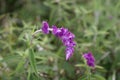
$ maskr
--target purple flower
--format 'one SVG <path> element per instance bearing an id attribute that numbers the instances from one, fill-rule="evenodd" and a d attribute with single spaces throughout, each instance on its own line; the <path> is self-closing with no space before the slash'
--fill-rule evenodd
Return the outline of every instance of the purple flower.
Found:
<path id="1" fill-rule="evenodd" d="M 59 37 L 60 35 L 61 30 L 55 26 L 53 24 L 52 29 L 53 29 L 52 32 L 55 36 Z"/>
<path id="2" fill-rule="evenodd" d="M 48 34 L 49 32 L 49 24 L 45 21 L 43 21 L 42 24 L 42 28 L 41 28 L 43 33 Z"/>
<path id="3" fill-rule="evenodd" d="M 95 66 L 95 59 L 91 52 L 89 52 L 84 54 L 83 55 L 83 56 L 86 60 L 88 66 L 93 67 Z"/>
<path id="4" fill-rule="evenodd" d="M 69 46 L 74 47 L 76 44 L 73 40 L 69 39 L 63 39 L 62 42 L 65 46 Z"/>
<path id="5" fill-rule="evenodd" d="M 66 52 L 65 50 L 66 54 L 66 60 L 70 59 L 70 58 L 73 54 L 74 50 L 74 46 L 77 44 L 74 42 L 75 35 L 72 33 L 66 28 L 62 27 L 63 28 L 57 28 L 54 24 L 51 29 L 50 27 L 49 29 L 49 24 L 45 21 L 43 21 L 42 24 L 42 29 L 41 29 L 43 33 L 48 34 L 50 30 L 51 32 L 52 30 L 52 34 L 59 38 L 62 42 L 64 45 L 65 47 L 66 45 Z"/>
<path id="6" fill-rule="evenodd" d="M 52 26 L 52 30 L 53 28 L 52 32 L 55 36 L 59 37 L 62 41 L 63 45 L 64 43 L 64 46 L 68 47 L 66 49 L 66 60 L 67 60 L 72 56 L 74 51 L 74 47 L 76 44 L 73 39 L 75 38 L 75 35 L 69 31 L 68 30 L 67 28 L 62 28 L 64 27 L 60 28 L 55 27 L 57 26 Z"/>
<path id="7" fill-rule="evenodd" d="M 63 39 L 64 38 L 69 39 L 74 39 L 75 37 L 75 35 L 69 31 L 67 31 L 64 35 Z"/>
<path id="8" fill-rule="evenodd" d="M 56 36 L 60 38 L 69 30 L 65 28 L 57 28 L 57 27 L 53 25 L 52 28 L 53 29 L 52 33 Z"/>
<path id="9" fill-rule="evenodd" d="M 74 49 L 73 47 L 67 47 L 66 50 L 66 60 L 70 59 L 72 55 L 73 55 Z"/>

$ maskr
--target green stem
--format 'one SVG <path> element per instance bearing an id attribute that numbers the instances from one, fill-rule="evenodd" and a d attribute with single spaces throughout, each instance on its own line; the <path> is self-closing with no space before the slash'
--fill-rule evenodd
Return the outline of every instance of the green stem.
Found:
<path id="1" fill-rule="evenodd" d="M 87 76 L 87 80 L 91 80 L 91 70 L 89 66 L 88 66 L 86 61 L 84 59 L 85 66 L 86 64 Z"/>
<path id="2" fill-rule="evenodd" d="M 88 80 L 91 80 L 91 73 L 90 68 L 91 67 L 87 66 L 87 70 Z"/>

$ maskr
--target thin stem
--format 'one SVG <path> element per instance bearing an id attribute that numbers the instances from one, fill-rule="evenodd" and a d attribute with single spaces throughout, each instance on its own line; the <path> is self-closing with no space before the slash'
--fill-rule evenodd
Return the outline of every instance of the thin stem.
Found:
<path id="1" fill-rule="evenodd" d="M 91 70 L 89 66 L 88 67 L 87 63 L 85 59 L 84 62 L 86 66 L 85 69 L 86 67 L 87 73 L 87 80 L 91 80 Z M 84 58 L 83 57 L 83 59 L 84 59 Z"/>
<path id="2" fill-rule="evenodd" d="M 39 30 L 37 30 L 32 34 L 32 38 L 31 39 L 30 44 L 32 44 L 32 41 L 34 37 L 34 35 L 42 31 L 40 28 Z"/>
<path id="3" fill-rule="evenodd" d="M 40 29 L 36 31 L 31 35 L 33 36 L 38 33 L 42 31 L 41 29 Z M 50 31 L 54 30 L 52 28 L 48 28 L 49 32 Z"/>
<path id="4" fill-rule="evenodd" d="M 84 62 L 86 66 L 85 67 L 87 71 L 87 72 L 86 75 L 87 73 L 87 78 L 85 79 L 90 80 L 91 80 L 91 73 L 90 68 L 87 64 L 86 60 L 83 58 L 84 60 Z"/>
<path id="5" fill-rule="evenodd" d="M 87 66 L 87 70 L 88 80 L 91 80 L 91 73 L 90 68 L 91 67 Z"/>
<path id="6" fill-rule="evenodd" d="M 50 28 L 47 30 L 51 31 L 54 29 Z"/>
<path id="7" fill-rule="evenodd" d="M 43 30 L 40 29 L 36 31 L 31 35 L 33 36 L 37 33 L 41 32 Z"/>

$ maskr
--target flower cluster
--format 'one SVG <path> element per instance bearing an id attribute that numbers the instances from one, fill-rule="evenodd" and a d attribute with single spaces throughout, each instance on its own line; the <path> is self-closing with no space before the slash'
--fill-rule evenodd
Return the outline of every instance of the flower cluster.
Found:
<path id="1" fill-rule="evenodd" d="M 62 42 L 64 45 L 65 47 L 66 45 L 66 52 L 65 50 L 66 54 L 66 60 L 70 59 L 70 58 L 73 54 L 74 50 L 74 46 L 77 44 L 74 42 L 75 35 L 68 30 L 67 28 L 62 28 L 64 27 L 60 28 L 57 28 L 54 24 L 51 29 L 50 27 L 49 29 L 49 24 L 45 21 L 43 21 L 42 24 L 42 31 L 44 34 L 48 34 L 50 30 L 51 32 L 52 30 L 52 34 L 59 38 Z"/>
<path id="2" fill-rule="evenodd" d="M 86 60 L 88 66 L 93 67 L 95 66 L 95 59 L 91 52 L 89 52 L 84 54 L 83 55 L 83 56 Z"/>

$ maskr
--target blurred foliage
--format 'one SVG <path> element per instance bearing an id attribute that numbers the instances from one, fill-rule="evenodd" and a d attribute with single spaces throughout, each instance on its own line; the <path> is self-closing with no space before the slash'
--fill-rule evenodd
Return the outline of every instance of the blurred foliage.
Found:
<path id="1" fill-rule="evenodd" d="M 81 54 L 85 52 L 92 51 L 96 59 L 96 68 L 91 70 L 92 76 L 92 80 L 120 80 L 120 42 L 120 0 L 0 0 L 0 80 L 86 80 L 87 74 Z M 50 34 L 49 35 L 45 35 L 41 33 L 37 34 L 33 37 L 32 36 L 33 32 L 41 27 L 41 22 L 46 19 L 49 23 L 51 27 L 53 23 L 59 27 L 63 26 L 67 28 L 76 35 L 75 40 L 77 44 L 73 57 L 68 61 L 65 60 L 65 55 L 64 51 L 65 49 L 61 43 L 57 38 Z"/>

